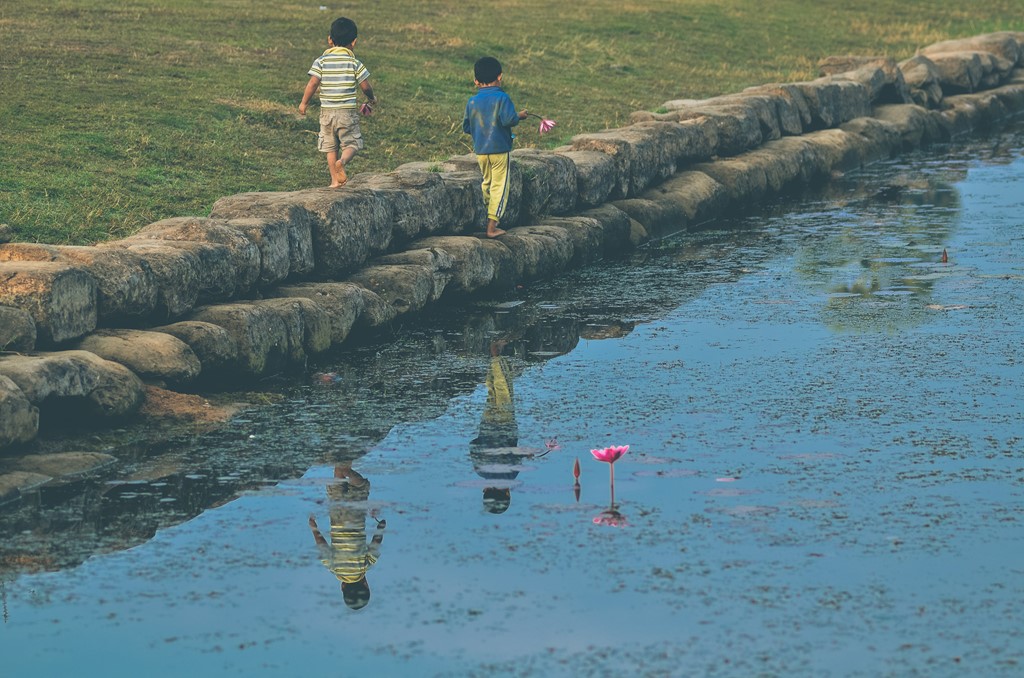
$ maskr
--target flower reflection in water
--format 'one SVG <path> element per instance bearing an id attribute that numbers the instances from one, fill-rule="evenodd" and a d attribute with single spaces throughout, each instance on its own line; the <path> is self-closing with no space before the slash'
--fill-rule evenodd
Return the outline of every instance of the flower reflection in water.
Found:
<path id="1" fill-rule="evenodd" d="M 615 527 L 624 527 L 628 525 L 626 516 L 614 508 L 610 508 L 603 511 L 593 518 L 593 524 L 600 525 Z"/>

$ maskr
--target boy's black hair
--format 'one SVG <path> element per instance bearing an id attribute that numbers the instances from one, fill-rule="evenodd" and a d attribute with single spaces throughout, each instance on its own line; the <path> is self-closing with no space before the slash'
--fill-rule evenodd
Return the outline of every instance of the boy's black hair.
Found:
<path id="1" fill-rule="evenodd" d="M 485 56 L 476 61 L 474 67 L 474 76 L 476 81 L 482 84 L 488 84 L 497 81 L 498 77 L 502 72 L 502 67 L 499 61 L 495 57 Z"/>
<path id="2" fill-rule="evenodd" d="M 511 492 L 509 488 L 492 488 L 485 488 L 483 492 L 483 504 L 486 511 L 493 514 L 499 514 L 503 513 L 509 508 L 511 499 Z"/>
<path id="3" fill-rule="evenodd" d="M 365 578 L 352 583 L 342 581 L 341 588 L 346 605 L 353 610 L 357 610 L 364 607 L 368 604 L 370 597 L 370 592 L 368 584 Z"/>
<path id="4" fill-rule="evenodd" d="M 334 46 L 341 47 L 348 47 L 357 37 L 357 27 L 354 21 L 345 17 L 341 17 L 332 22 L 330 33 L 331 40 Z"/>

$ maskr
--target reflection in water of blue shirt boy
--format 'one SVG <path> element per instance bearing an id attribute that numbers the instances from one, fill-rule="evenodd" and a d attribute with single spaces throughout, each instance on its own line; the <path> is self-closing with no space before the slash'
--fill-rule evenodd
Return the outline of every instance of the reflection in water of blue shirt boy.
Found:
<path id="1" fill-rule="evenodd" d="M 327 485 L 327 493 L 330 500 L 330 543 L 320 532 L 315 517 L 311 515 L 308 522 L 324 563 L 341 583 L 341 589 L 346 606 L 356 610 L 366 606 L 370 598 L 370 591 L 366 576 L 367 571 L 378 559 L 386 521 L 377 519 L 375 511 L 371 511 L 370 515 L 376 523 L 375 533 L 368 544 L 366 532 L 366 518 L 370 487 L 369 481 L 351 468 L 351 462 L 336 464 L 334 472 L 334 480 Z"/>
<path id="2" fill-rule="evenodd" d="M 503 514 L 510 506 L 512 485 L 518 475 L 520 462 L 526 458 L 533 457 L 532 453 L 518 446 L 519 439 L 517 422 L 515 417 L 512 372 L 508 359 L 500 353 L 508 341 L 497 340 L 490 343 L 490 361 L 486 380 L 487 398 L 476 438 L 470 444 L 470 457 L 477 475 L 489 481 L 483 492 L 483 506 L 488 513 Z"/>

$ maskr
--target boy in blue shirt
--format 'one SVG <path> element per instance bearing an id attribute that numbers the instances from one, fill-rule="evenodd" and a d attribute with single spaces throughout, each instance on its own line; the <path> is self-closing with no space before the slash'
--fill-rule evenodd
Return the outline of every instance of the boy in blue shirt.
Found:
<path id="1" fill-rule="evenodd" d="M 509 167 L 513 136 L 511 130 L 521 120 L 527 118 L 527 109 L 517 113 L 509 96 L 501 89 L 502 67 L 495 57 L 482 57 L 474 65 L 474 84 L 480 91 L 467 102 L 463 126 L 464 132 L 472 135 L 476 155 L 483 176 L 482 189 L 487 212 L 487 237 L 494 238 L 505 233 L 498 225 L 506 210 L 509 184 Z"/>

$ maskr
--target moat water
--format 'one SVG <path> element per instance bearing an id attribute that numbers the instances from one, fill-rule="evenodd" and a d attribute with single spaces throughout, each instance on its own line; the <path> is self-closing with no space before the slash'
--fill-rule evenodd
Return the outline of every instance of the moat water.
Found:
<path id="1" fill-rule="evenodd" d="M 279 401 L 244 412 L 214 433 L 140 450 L 101 481 L 75 485 L 2 512 L 0 670 L 3 676 L 360 675 L 954 675 L 1019 676 L 1024 670 L 1024 139 L 1021 125 L 981 141 L 933 148 L 835 179 L 827 185 L 647 246 L 623 260 L 603 262 L 497 300 L 437 311 L 408 322 L 389 340 L 355 348 L 315 366 L 308 378 L 269 386 Z M 613 505 L 607 464 L 592 459 L 591 448 L 630 445 L 616 465 Z"/>

